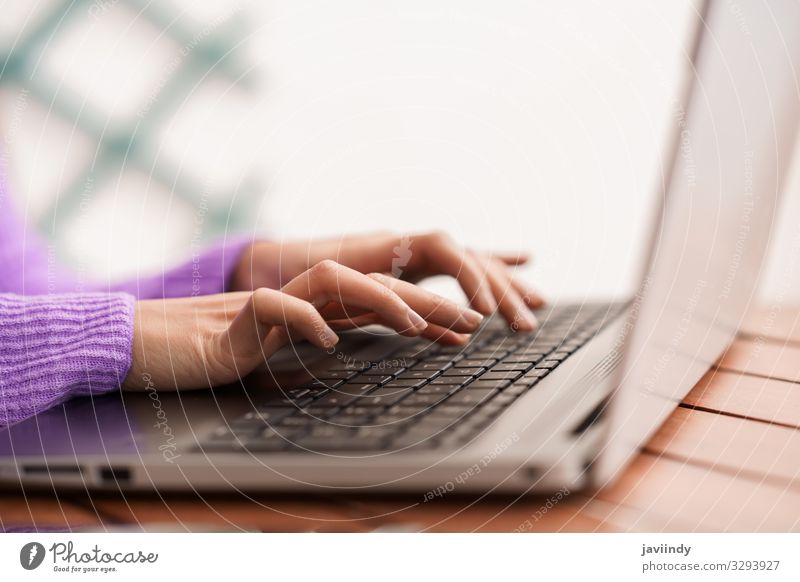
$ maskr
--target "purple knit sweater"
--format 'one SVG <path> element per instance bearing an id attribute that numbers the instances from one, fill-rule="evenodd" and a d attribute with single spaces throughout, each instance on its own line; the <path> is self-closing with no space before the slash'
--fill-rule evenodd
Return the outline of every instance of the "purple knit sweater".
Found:
<path id="1" fill-rule="evenodd" d="M 14 423 L 75 396 L 100 394 L 119 389 L 131 365 L 135 299 L 141 299 L 198 295 L 224 292 L 230 276 L 249 241 L 241 238 L 216 246 L 178 267 L 161 274 L 105 286 L 90 283 L 54 264 L 49 255 L 44 241 L 21 221 L 12 206 L 3 175 L 0 171 L 0 426 Z"/>

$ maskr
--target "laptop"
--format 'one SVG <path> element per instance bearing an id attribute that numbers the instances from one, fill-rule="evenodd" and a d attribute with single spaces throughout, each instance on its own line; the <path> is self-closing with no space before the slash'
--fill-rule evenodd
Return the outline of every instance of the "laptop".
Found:
<path id="1" fill-rule="evenodd" d="M 157 390 L 76 399 L 0 431 L 0 482 L 63 488 L 134 490 L 211 490 L 412 492 L 426 499 L 453 493 L 490 492 L 518 494 L 602 486 L 612 481 L 729 345 L 754 298 L 786 168 L 789 164 L 800 112 L 800 3 L 793 0 L 729 2 L 712 1 L 699 7 L 684 95 L 673 106 L 677 128 L 658 179 L 657 203 L 638 293 L 627 301 L 571 304 L 555 302 L 537 314 L 542 326 L 534 333 L 512 333 L 500 318 L 490 317 L 465 346 L 445 347 L 368 328 L 345 334 L 334 350 L 324 352 L 302 344 L 287 347 L 238 384 L 206 391 L 174 393 Z"/>

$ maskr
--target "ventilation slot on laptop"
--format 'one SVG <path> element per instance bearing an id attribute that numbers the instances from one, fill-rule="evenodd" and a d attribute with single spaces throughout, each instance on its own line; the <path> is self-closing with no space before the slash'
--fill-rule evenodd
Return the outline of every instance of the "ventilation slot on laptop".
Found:
<path id="1" fill-rule="evenodd" d="M 605 413 L 609 403 L 609 397 L 605 397 L 572 431 L 573 436 L 578 436 L 586 432 L 600 420 Z"/>
<path id="2" fill-rule="evenodd" d="M 131 472 L 129 468 L 115 467 L 105 467 L 100 469 L 99 474 L 101 484 L 106 485 L 123 485 L 131 483 Z"/>

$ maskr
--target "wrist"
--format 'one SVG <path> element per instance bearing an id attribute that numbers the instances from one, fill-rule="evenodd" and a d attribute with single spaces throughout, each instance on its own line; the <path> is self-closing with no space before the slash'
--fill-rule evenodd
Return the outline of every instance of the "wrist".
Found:
<path id="1" fill-rule="evenodd" d="M 142 344 L 141 335 L 141 327 L 142 323 L 141 310 L 142 301 L 136 301 L 133 307 L 133 327 L 130 365 L 126 376 L 121 385 L 122 390 L 129 390 L 137 388 L 141 389 L 145 372 L 142 365 L 142 359 L 141 348 Z"/>
<path id="2" fill-rule="evenodd" d="M 254 243 L 247 246 L 242 252 L 236 267 L 231 275 L 230 286 L 230 291 L 241 291 L 253 289 L 253 279 L 254 257 L 255 249 L 258 243 Z"/>

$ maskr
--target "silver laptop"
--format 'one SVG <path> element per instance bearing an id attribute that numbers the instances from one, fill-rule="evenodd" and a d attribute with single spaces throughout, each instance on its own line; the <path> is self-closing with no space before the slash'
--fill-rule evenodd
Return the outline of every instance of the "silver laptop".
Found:
<path id="1" fill-rule="evenodd" d="M 331 354 L 300 345 L 285 349 L 240 384 L 203 392 L 168 393 L 157 390 L 77 399 L 0 431 L 0 480 L 28 485 L 129 490 L 343 490 L 365 492 L 406 491 L 428 498 L 464 491 L 519 493 L 600 486 L 611 481 L 728 346 L 753 299 L 796 132 L 800 107 L 800 4 L 795 0 L 742 2 L 710 2 L 699 10 L 684 98 L 674 107 L 678 127 L 658 181 L 658 203 L 639 293 L 626 303 L 554 304 L 539 313 L 541 328 L 535 333 L 511 333 L 500 319 L 490 318 L 465 347 L 443 347 L 366 329 L 347 334 Z"/>

